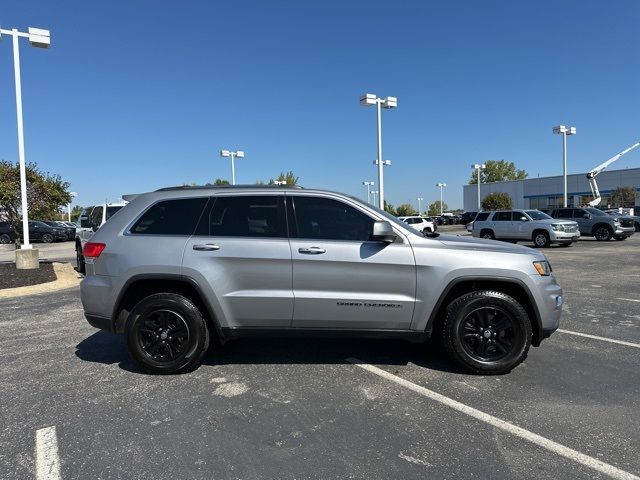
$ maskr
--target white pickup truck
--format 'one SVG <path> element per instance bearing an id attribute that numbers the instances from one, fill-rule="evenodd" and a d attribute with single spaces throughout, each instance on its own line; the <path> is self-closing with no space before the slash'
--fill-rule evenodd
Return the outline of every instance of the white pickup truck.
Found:
<path id="1" fill-rule="evenodd" d="M 93 206 L 85 207 L 81 213 L 77 222 L 78 226 L 76 230 L 75 243 L 77 266 L 78 272 L 85 273 L 85 266 L 84 259 L 82 252 L 85 244 L 93 235 L 107 220 L 129 202 L 119 202 L 117 203 L 107 203 Z"/>

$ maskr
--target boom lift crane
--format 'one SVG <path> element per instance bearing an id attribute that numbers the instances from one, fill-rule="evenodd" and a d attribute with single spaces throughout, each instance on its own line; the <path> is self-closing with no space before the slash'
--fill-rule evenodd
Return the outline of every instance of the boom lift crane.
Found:
<path id="1" fill-rule="evenodd" d="M 639 146 L 640 146 L 640 142 L 638 142 L 612 157 L 603 163 L 588 172 L 586 176 L 589 182 L 590 186 L 592 192 L 593 200 L 589 202 L 589 205 L 593 207 L 599 205 L 602 199 L 599 191 L 595 177 L 604 170 L 611 164 L 616 161 L 624 155 Z"/>

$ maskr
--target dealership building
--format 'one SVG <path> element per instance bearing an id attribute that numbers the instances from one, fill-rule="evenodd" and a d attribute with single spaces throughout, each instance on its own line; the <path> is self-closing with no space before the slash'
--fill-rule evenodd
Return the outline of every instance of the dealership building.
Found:
<path id="1" fill-rule="evenodd" d="M 493 192 L 504 192 L 511 196 L 514 208 L 533 209 L 546 209 L 563 206 L 563 176 L 558 176 L 548 177 L 529 178 L 522 180 L 510 181 L 481 184 L 480 191 L 482 199 Z M 601 172 L 597 177 L 597 182 L 602 198 L 600 208 L 611 206 L 611 195 L 616 188 L 632 186 L 636 189 L 635 211 L 640 210 L 640 168 L 609 170 Z M 568 206 L 578 206 L 586 204 L 593 199 L 586 174 L 567 175 Z M 476 211 L 478 206 L 477 195 L 477 184 L 463 186 L 463 199 L 464 211 Z"/>

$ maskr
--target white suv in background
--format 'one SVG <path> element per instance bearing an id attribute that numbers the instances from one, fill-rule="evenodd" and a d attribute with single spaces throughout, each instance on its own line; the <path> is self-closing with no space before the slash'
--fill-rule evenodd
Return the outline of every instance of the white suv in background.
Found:
<path id="1" fill-rule="evenodd" d="M 93 235 L 107 220 L 129 202 L 108 203 L 94 206 L 85 207 L 78 218 L 75 239 L 75 246 L 78 272 L 85 273 L 85 268 L 84 259 L 82 253 L 85 244 Z"/>
<path id="2" fill-rule="evenodd" d="M 403 217 L 398 217 L 398 219 L 410 225 L 415 229 L 426 234 L 435 232 L 437 228 L 434 222 L 428 220 L 422 217 L 418 216 L 401 216 Z"/>

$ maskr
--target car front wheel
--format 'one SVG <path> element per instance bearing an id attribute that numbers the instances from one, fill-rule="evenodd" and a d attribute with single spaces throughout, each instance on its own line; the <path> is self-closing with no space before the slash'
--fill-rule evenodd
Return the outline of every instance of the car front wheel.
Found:
<path id="1" fill-rule="evenodd" d="M 4 234 L 0 235 L 0 244 L 7 244 L 11 242 L 11 239 L 9 235 L 7 234 Z"/>
<path id="2" fill-rule="evenodd" d="M 535 232 L 533 236 L 533 241 L 536 247 L 542 248 L 546 248 L 550 246 L 551 243 L 550 238 L 548 233 L 544 231 L 538 231 L 540 232 Z"/>
<path id="3" fill-rule="evenodd" d="M 47 233 L 43 234 L 41 239 L 43 243 L 52 243 L 54 239 L 52 235 Z"/>
<path id="4" fill-rule="evenodd" d="M 157 374 L 172 374 L 186 372 L 196 367 L 209 347 L 209 334 L 205 319 L 196 305 L 184 296 L 172 293 L 157 293 L 144 298 L 133 308 L 127 320 L 125 332 L 128 351 L 137 364 L 148 373 Z"/>
<path id="5" fill-rule="evenodd" d="M 596 229 L 594 233 L 596 240 L 601 241 L 607 241 L 611 239 L 612 237 L 612 233 L 610 229 L 604 226 L 601 226 Z"/>
<path id="6" fill-rule="evenodd" d="M 469 293 L 457 298 L 448 305 L 441 331 L 441 341 L 444 349 L 453 360 L 467 371 L 478 374 L 501 374 L 508 373 L 525 359 L 531 344 L 532 330 L 528 315 L 519 302 L 510 296 L 498 291 L 484 290 Z"/>

